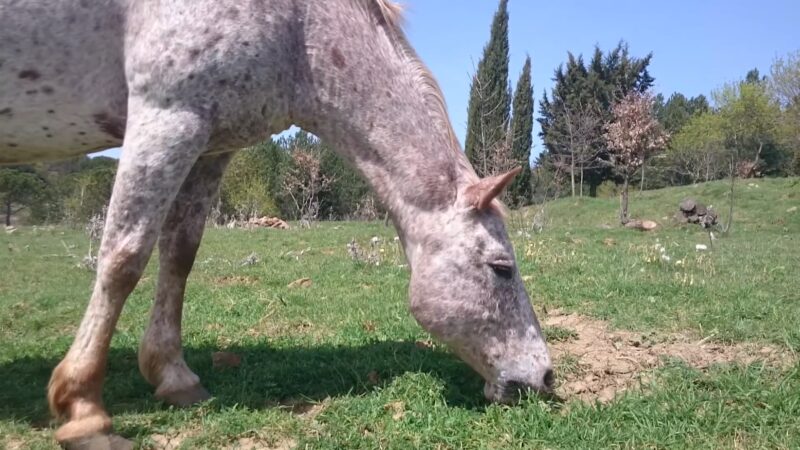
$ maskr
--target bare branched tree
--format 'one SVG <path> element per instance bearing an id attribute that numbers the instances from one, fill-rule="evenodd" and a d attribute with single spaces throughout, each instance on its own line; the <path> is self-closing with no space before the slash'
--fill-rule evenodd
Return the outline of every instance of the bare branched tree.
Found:
<path id="1" fill-rule="evenodd" d="M 574 107 L 563 104 L 563 116 L 565 121 L 567 138 L 565 142 L 567 147 L 563 153 L 558 164 L 562 169 L 568 169 L 571 180 L 571 196 L 576 197 L 576 172 L 580 177 L 579 182 L 580 190 L 579 195 L 583 197 L 583 176 L 585 170 L 593 168 L 597 157 L 596 148 L 598 137 L 596 131 L 601 123 L 601 119 L 599 113 L 590 107 L 581 105 Z"/>
<path id="2" fill-rule="evenodd" d="M 319 213 L 319 195 L 329 189 L 335 180 L 322 172 L 320 158 L 312 151 L 300 148 L 294 148 L 291 152 L 291 164 L 283 180 L 281 190 L 285 196 L 291 200 L 298 218 L 308 221 L 317 220 Z"/>

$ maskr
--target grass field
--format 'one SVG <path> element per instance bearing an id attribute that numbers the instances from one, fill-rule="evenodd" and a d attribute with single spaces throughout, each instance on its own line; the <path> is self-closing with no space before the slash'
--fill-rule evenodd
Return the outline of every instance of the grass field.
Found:
<path id="1" fill-rule="evenodd" d="M 800 179 L 762 179 L 738 184 L 733 232 L 714 241 L 709 251 L 696 251 L 696 244 L 709 244 L 708 235 L 695 226 L 674 226 L 669 220 L 682 197 L 691 196 L 727 212 L 725 182 L 633 194 L 632 215 L 659 221 L 659 230 L 645 233 L 615 227 L 616 199 L 563 199 L 546 205 L 547 225 L 540 234 L 520 229 L 534 211 L 515 212 L 510 220 L 521 272 L 554 351 L 564 402 L 545 402 L 534 398 L 514 407 L 488 405 L 482 400 L 482 380 L 417 326 L 406 307 L 407 271 L 392 230 L 377 223 L 323 223 L 310 230 L 208 230 L 190 278 L 184 316 L 185 358 L 216 398 L 191 409 L 172 409 L 157 401 L 137 370 L 136 351 L 154 292 L 156 263 L 152 264 L 126 305 L 113 340 L 104 400 L 114 419 L 114 431 L 146 448 L 800 448 Z M 67 350 L 91 290 L 93 272 L 77 266 L 89 245 L 82 230 L 24 228 L 0 237 L 0 448 L 56 448 L 44 394 L 50 371 Z M 379 265 L 351 260 L 346 245 L 352 240 L 381 260 Z M 218 351 L 232 352 L 242 357 L 239 367 L 213 368 L 211 354 Z M 287 287 L 294 279 L 311 278 L 311 286 Z M 241 265 L 254 252 L 256 264 Z M 612 361 L 632 364 L 621 370 Z"/>

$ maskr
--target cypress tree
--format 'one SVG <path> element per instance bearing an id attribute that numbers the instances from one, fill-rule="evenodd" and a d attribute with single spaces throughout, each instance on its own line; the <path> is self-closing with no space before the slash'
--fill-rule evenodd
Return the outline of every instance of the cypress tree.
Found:
<path id="1" fill-rule="evenodd" d="M 511 124 L 509 131 L 511 139 L 511 154 L 516 163 L 522 166 L 523 170 L 514 180 L 508 189 L 509 197 L 514 205 L 521 206 L 529 203 L 531 198 L 531 186 L 530 182 L 531 174 L 529 158 L 532 146 L 533 118 L 533 91 L 531 79 L 531 59 L 528 55 L 516 85 L 516 90 L 514 94 Z"/>
<path id="2" fill-rule="evenodd" d="M 484 48 L 482 57 L 478 65 L 477 71 L 472 80 L 468 110 L 467 136 L 465 142 L 466 154 L 479 176 L 486 176 L 491 169 L 489 165 L 492 150 L 506 138 L 510 108 L 510 96 L 508 90 L 508 73 L 509 53 L 507 0 L 500 1 L 492 23 L 489 41 Z"/>

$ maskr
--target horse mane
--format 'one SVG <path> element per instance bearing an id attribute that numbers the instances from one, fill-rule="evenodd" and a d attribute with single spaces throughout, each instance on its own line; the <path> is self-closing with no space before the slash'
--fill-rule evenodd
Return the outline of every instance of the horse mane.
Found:
<path id="1" fill-rule="evenodd" d="M 402 58 L 410 64 L 414 78 L 420 88 L 426 103 L 430 108 L 435 118 L 447 134 L 449 147 L 455 154 L 457 167 L 467 183 L 476 182 L 478 178 L 463 151 L 451 123 L 443 93 L 438 83 L 426 65 L 422 62 L 417 53 L 410 44 L 403 29 L 404 22 L 403 9 L 401 5 L 390 0 L 360 0 L 366 1 L 368 8 L 377 18 L 379 24 L 383 26 L 387 34 Z"/>

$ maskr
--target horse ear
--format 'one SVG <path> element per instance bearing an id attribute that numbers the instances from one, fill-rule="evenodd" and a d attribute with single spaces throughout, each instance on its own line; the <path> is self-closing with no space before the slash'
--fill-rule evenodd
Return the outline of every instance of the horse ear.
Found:
<path id="1" fill-rule="evenodd" d="M 510 183 L 513 179 L 523 168 L 519 166 L 505 173 L 485 178 L 467 187 L 464 192 L 464 197 L 467 204 L 479 210 L 482 210 L 488 207 L 493 199 L 497 197 Z"/>

